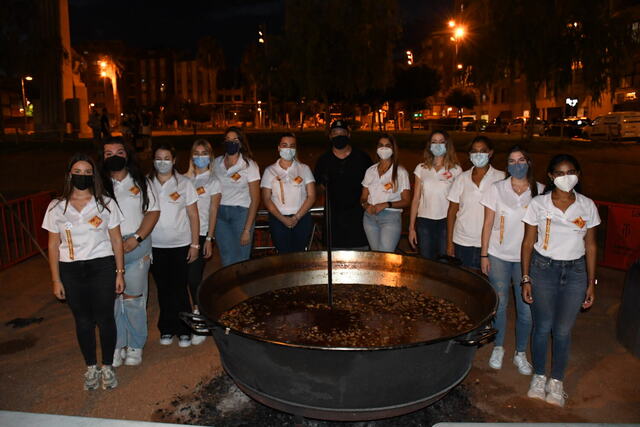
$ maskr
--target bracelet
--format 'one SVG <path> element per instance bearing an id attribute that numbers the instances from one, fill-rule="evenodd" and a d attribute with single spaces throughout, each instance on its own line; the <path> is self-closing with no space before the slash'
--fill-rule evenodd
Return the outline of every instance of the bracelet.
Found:
<path id="1" fill-rule="evenodd" d="M 530 284 L 531 283 L 531 279 L 529 275 L 523 275 L 521 279 L 521 284 L 526 284 L 526 283 Z"/>
<path id="2" fill-rule="evenodd" d="M 190 247 L 196 249 L 200 249 L 200 245 L 198 244 L 191 244 Z"/>
<path id="3" fill-rule="evenodd" d="M 115 269 L 115 272 L 118 273 L 123 273 L 123 274 L 125 273 L 125 269 L 124 268 L 122 269 Z"/>
<path id="4" fill-rule="evenodd" d="M 215 236 L 211 236 L 207 235 L 205 238 L 206 241 L 210 242 L 214 240 L 215 240 Z"/>
<path id="5" fill-rule="evenodd" d="M 480 255 L 481 258 L 488 258 L 488 255 Z"/>

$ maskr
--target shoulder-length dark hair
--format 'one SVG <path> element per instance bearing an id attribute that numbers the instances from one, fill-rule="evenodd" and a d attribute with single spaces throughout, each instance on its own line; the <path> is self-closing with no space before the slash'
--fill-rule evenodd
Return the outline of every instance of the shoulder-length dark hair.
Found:
<path id="1" fill-rule="evenodd" d="M 569 154 L 558 154 L 551 159 L 548 166 L 547 171 L 547 183 L 543 195 L 552 192 L 556 187 L 554 183 L 552 178 L 548 176 L 553 173 L 558 164 L 566 162 L 572 164 L 575 170 L 581 175 L 581 168 L 579 163 L 576 158 Z M 579 179 L 574 189 L 577 193 L 582 193 L 581 180 Z"/>
<path id="2" fill-rule="evenodd" d="M 235 126 L 231 126 L 225 130 L 224 135 L 225 136 L 230 132 L 235 132 L 238 136 L 240 143 L 240 152 L 245 160 L 248 167 L 249 163 L 249 160 L 253 160 L 253 155 L 246 135 L 243 130 L 239 127 Z"/>
<path id="3" fill-rule="evenodd" d="M 534 197 L 538 195 L 538 190 L 533 171 L 533 162 L 528 152 L 524 149 L 518 145 L 513 145 L 510 149 L 507 154 L 507 160 L 506 175 L 505 179 L 509 179 L 511 176 L 508 169 L 509 163 L 508 164 L 509 157 L 512 153 L 516 152 L 520 152 L 526 160 L 528 165 L 527 176 L 526 176 L 529 186 L 531 193 L 531 197 Z"/>
<path id="4" fill-rule="evenodd" d="M 432 137 L 437 134 L 442 135 L 445 141 L 446 152 L 444 158 L 444 166 L 448 171 L 459 165 L 459 163 L 453 142 L 448 132 L 444 130 L 433 130 L 428 137 L 427 143 L 426 143 L 423 156 L 423 167 L 430 169 L 433 167 L 435 157 L 431 151 Z"/>
<path id="5" fill-rule="evenodd" d="M 62 195 L 58 198 L 59 202 L 64 201 L 65 205 L 64 212 L 66 212 L 71 195 L 74 189 L 71 178 L 71 171 L 74 164 L 80 161 L 85 161 L 91 165 L 93 172 L 93 185 L 88 188 L 89 190 L 96 200 L 99 209 L 105 209 L 110 212 L 110 211 L 104 199 L 105 194 L 104 192 L 103 183 L 100 172 L 93 158 L 85 153 L 75 153 L 69 160 L 66 170 L 64 185 Z"/>
<path id="6" fill-rule="evenodd" d="M 137 156 L 135 150 L 130 144 L 125 142 L 121 137 L 111 137 L 103 144 L 99 159 L 99 163 L 103 181 L 104 193 L 118 202 L 113 188 L 113 184 L 110 171 L 106 169 L 104 155 L 104 145 L 109 144 L 117 144 L 122 145 L 126 153 L 126 162 L 125 167 L 127 171 L 132 178 L 135 184 L 140 190 L 142 194 L 142 211 L 146 212 L 149 205 L 149 201 L 147 179 L 143 174 L 137 160 Z"/>
<path id="7" fill-rule="evenodd" d="M 154 146 L 152 153 L 152 160 L 154 159 L 155 153 L 159 150 L 165 150 L 170 152 L 174 161 L 172 167 L 172 174 L 177 184 L 177 178 L 176 174 L 178 173 L 175 164 L 176 156 L 176 152 L 175 147 L 171 144 L 166 142 L 162 142 Z M 151 170 L 148 176 L 150 180 L 157 178 L 157 171 L 153 165 L 152 166 Z"/>
<path id="8" fill-rule="evenodd" d="M 399 147 L 397 141 L 393 135 L 386 133 L 382 133 L 378 139 L 378 142 L 383 139 L 386 139 L 390 141 L 392 145 L 393 151 L 392 157 L 390 159 L 392 163 L 391 168 L 392 166 L 392 180 L 394 192 L 397 188 L 397 176 L 398 172 L 399 152 Z"/>

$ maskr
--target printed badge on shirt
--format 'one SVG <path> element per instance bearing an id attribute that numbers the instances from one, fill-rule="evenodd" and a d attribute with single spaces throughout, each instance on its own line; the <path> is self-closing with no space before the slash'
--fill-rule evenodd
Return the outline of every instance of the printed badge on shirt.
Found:
<path id="1" fill-rule="evenodd" d="M 393 186 L 394 185 L 390 182 L 389 182 L 385 184 L 384 185 L 384 189 L 385 191 L 389 191 L 392 190 Z"/>
<path id="2" fill-rule="evenodd" d="M 136 186 L 134 185 L 129 189 L 130 193 L 134 196 L 136 196 L 140 193 L 140 189 Z"/>
<path id="3" fill-rule="evenodd" d="M 169 195 L 169 196 L 174 202 L 178 200 L 181 196 L 178 192 L 174 192 Z"/>
<path id="4" fill-rule="evenodd" d="M 98 228 L 102 222 L 102 219 L 98 216 L 97 215 L 93 217 L 87 222 L 90 224 L 95 228 Z"/>
<path id="5" fill-rule="evenodd" d="M 573 220 L 572 223 L 578 227 L 578 228 L 582 229 L 586 226 L 586 222 L 580 215 L 579 217 Z"/>
<path id="6" fill-rule="evenodd" d="M 206 193 L 206 189 L 202 186 L 201 186 L 197 188 L 196 191 L 198 195 L 202 195 L 202 194 Z"/>
<path id="7" fill-rule="evenodd" d="M 297 176 L 294 180 L 295 184 L 299 184 L 298 185 L 302 183 L 303 182 L 303 178 L 301 176 Z"/>
<path id="8" fill-rule="evenodd" d="M 231 179 L 237 182 L 241 177 L 241 175 L 237 172 L 232 175 L 231 174 Z"/>

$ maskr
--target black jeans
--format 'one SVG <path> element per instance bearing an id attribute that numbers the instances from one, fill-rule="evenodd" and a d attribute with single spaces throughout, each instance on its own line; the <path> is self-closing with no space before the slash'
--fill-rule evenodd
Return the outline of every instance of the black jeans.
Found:
<path id="1" fill-rule="evenodd" d="M 417 234 L 419 250 L 422 257 L 435 260 L 439 255 L 446 255 L 447 233 L 447 218 L 436 220 L 420 217 L 418 217 L 416 223 L 416 234 Z"/>
<path id="2" fill-rule="evenodd" d="M 268 219 L 273 243 L 277 250 L 281 254 L 295 252 L 304 251 L 309 243 L 313 226 L 313 219 L 308 211 L 298 222 L 295 227 L 291 228 L 287 227 L 274 216 L 270 213 Z"/>
<path id="3" fill-rule="evenodd" d="M 188 265 L 188 287 L 191 295 L 192 303 L 199 306 L 198 301 L 198 292 L 199 286 L 202 280 L 205 265 L 208 260 L 204 258 L 204 245 L 206 241 L 206 236 L 199 236 L 199 243 L 200 247 L 199 256 L 197 260 L 189 264 Z"/>
<path id="4" fill-rule="evenodd" d="M 189 246 L 174 248 L 152 248 L 153 262 L 151 266 L 151 272 L 157 287 L 160 313 L 157 325 L 161 335 L 188 335 L 192 332 L 179 317 L 179 312 L 191 312 L 187 288 L 188 266 L 186 258 L 188 254 Z"/>
<path id="5" fill-rule="evenodd" d="M 99 331 L 103 365 L 112 365 L 116 341 L 116 327 L 114 315 L 116 266 L 114 255 L 85 261 L 59 262 L 60 276 L 63 283 L 67 301 L 75 320 L 77 338 L 85 361 L 88 366 L 97 364 L 95 328 L 97 324 Z"/>

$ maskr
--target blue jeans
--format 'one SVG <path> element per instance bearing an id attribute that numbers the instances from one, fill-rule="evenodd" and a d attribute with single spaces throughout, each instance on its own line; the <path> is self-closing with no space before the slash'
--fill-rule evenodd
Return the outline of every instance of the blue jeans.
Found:
<path id="1" fill-rule="evenodd" d="M 578 313 L 586 295 L 587 281 L 586 263 L 584 257 L 570 261 L 558 261 L 545 257 L 534 251 L 530 271 L 533 302 L 531 308 L 533 320 L 532 361 L 535 374 L 544 375 L 547 352 L 547 345 L 548 339 L 552 334 L 552 363 L 551 378 L 562 381 L 568 360 L 571 340 L 571 333 Z"/>
<path id="2" fill-rule="evenodd" d="M 126 287 L 124 293 L 116 298 L 114 310 L 117 332 L 116 348 L 129 347 L 139 349 L 144 347 L 148 335 L 146 310 L 148 295 L 148 275 L 151 262 L 152 243 L 150 236 L 143 241 L 132 251 L 125 254 L 125 281 Z M 124 298 L 126 294 L 135 298 Z"/>
<path id="3" fill-rule="evenodd" d="M 244 229 L 248 213 L 248 207 L 220 205 L 218 210 L 216 226 L 215 232 L 216 236 L 216 242 L 221 256 L 222 266 L 226 266 L 235 263 L 250 259 L 254 226 L 252 223 L 249 244 L 242 246 L 240 242 L 241 235 Z"/>
<path id="4" fill-rule="evenodd" d="M 416 231 L 420 255 L 425 258 L 435 260 L 438 256 L 446 254 L 447 226 L 447 218 L 437 220 L 419 217 L 418 216 L 416 223 Z"/>
<path id="5" fill-rule="evenodd" d="M 530 338 L 532 326 L 532 322 L 530 306 L 522 299 L 521 292 L 521 266 L 520 262 L 511 262 L 489 255 L 490 268 L 489 275 L 489 279 L 492 286 L 498 295 L 499 301 L 498 307 L 494 322 L 494 326 L 498 331 L 495 341 L 495 346 L 503 346 L 506 329 L 507 317 L 507 309 L 512 282 L 515 292 L 516 316 L 516 351 L 521 352 L 526 351 L 528 342 Z"/>
<path id="6" fill-rule="evenodd" d="M 459 245 L 454 243 L 455 251 L 455 256 L 462 261 L 462 266 L 475 269 L 480 270 L 480 257 L 481 247 L 471 247 Z"/>
<path id="7" fill-rule="evenodd" d="M 269 214 L 268 222 L 273 243 L 279 254 L 303 251 L 306 249 L 310 241 L 313 224 L 313 219 L 308 211 L 298 222 L 295 227 L 291 228 L 287 227 L 274 216 Z"/>
<path id="8" fill-rule="evenodd" d="M 395 252 L 398 243 L 400 238 L 402 223 L 400 211 L 396 211 L 385 209 L 376 215 L 372 215 L 366 212 L 364 213 L 363 224 L 366 236 L 371 250 L 385 252 Z"/>

